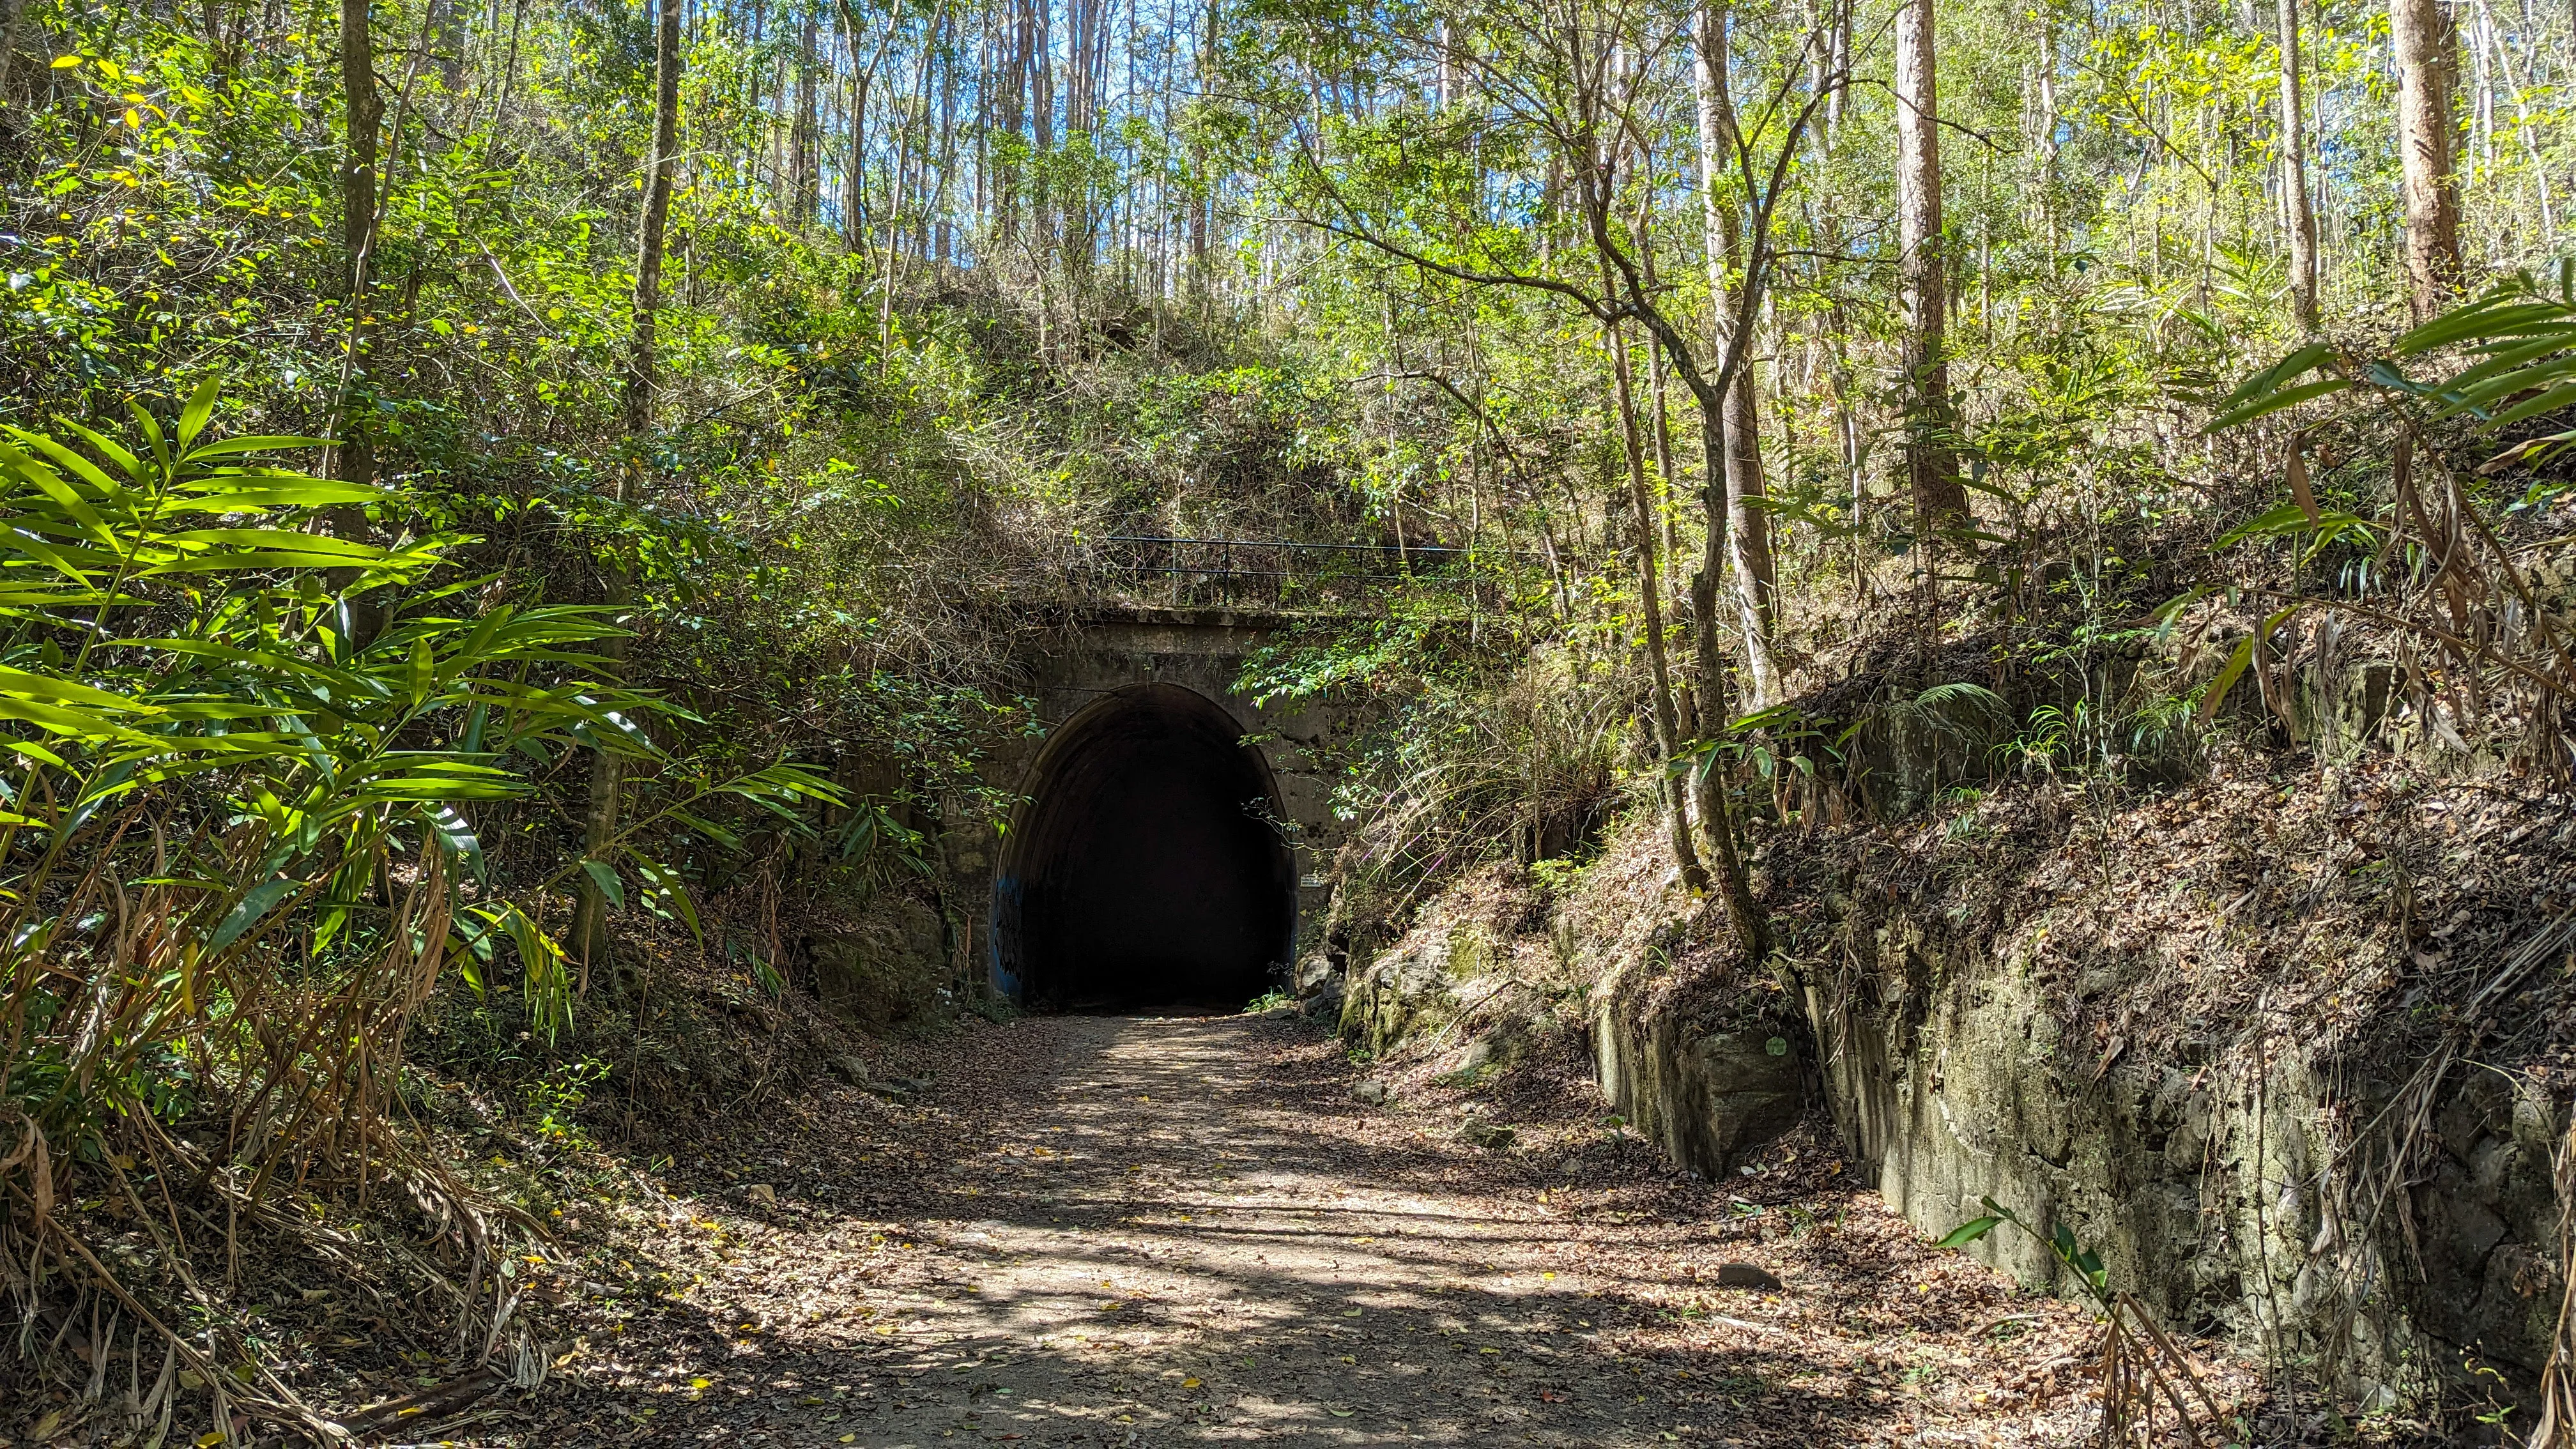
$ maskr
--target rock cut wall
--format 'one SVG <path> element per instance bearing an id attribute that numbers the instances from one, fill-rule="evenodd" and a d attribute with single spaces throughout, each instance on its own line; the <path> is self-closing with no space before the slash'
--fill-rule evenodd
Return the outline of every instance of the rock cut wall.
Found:
<path id="1" fill-rule="evenodd" d="M 1606 1102 L 1683 1166 L 1723 1174 L 1821 1104 L 1858 1170 L 1927 1237 L 1981 1215 L 1988 1196 L 2047 1231 L 2061 1224 L 2109 1265 L 2112 1280 L 2172 1329 L 2220 1337 L 2323 1382 L 2352 1410 L 2445 1399 L 2532 1402 L 2567 1295 L 2555 1170 L 2570 1115 L 2543 1075 L 2502 1065 L 2546 1024 L 2576 965 L 2576 929 L 2563 918 L 2470 925 L 2482 915 L 2443 904 L 2446 934 L 2401 961 L 2359 929 L 2378 921 L 2367 901 L 2333 931 L 2313 909 L 2214 929 L 2157 936 L 2099 913 L 2084 893 L 1890 889 L 1840 847 L 1773 842 L 1766 880 L 1805 984 L 1798 1002 L 1726 970 L 1722 929 L 1662 877 L 1656 830 L 1631 822 L 1575 889 L 1514 930 L 1483 877 L 1455 884 L 1393 946 L 1350 968 L 1339 1013 L 1346 1038 L 1373 1051 L 1432 1050 L 1507 1060 L 1514 1035 L 1549 1011 L 1582 1022 Z M 2441 955 L 2454 980 L 2491 980 L 2529 958 L 2488 1019 L 2466 1021 L 2388 975 Z M 2077 1290 L 2044 1244 L 2007 1228 L 1969 1250 L 2034 1289 Z M 2280 946 L 2268 984 L 2237 981 L 2201 955 L 2210 939 L 2248 960 Z M 2179 867 L 2165 880 L 2112 876 L 2130 895 L 2199 889 Z M 2250 858 L 2259 877 L 2293 830 L 2277 820 Z M 1999 879 L 2015 889 L 2056 879 L 2034 863 Z M 2213 847 L 2167 840 L 2207 869 Z M 2113 923 L 2080 940 L 2078 918 Z"/>

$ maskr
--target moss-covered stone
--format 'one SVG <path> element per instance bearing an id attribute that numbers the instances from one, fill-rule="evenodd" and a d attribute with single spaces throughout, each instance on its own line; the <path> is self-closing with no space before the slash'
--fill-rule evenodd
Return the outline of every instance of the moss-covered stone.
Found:
<path id="1" fill-rule="evenodd" d="M 828 1008 L 847 1019 L 882 1030 L 936 1017 L 948 971 L 940 919 L 927 904 L 907 896 L 882 897 L 851 924 L 813 942 L 817 995 Z"/>
<path id="2" fill-rule="evenodd" d="M 1613 990 L 1602 994 L 1594 1027 L 1596 1070 L 1603 1093 L 1618 1112 L 1680 1164 L 1711 1176 L 1730 1171 L 1741 1159 L 1795 1125 L 1806 1109 L 1805 1064 L 1794 1040 L 1762 1025 L 1713 1030 L 1673 1012 L 1650 1012 L 1634 994 Z"/>
<path id="3" fill-rule="evenodd" d="M 2128 1051 L 2123 1039 L 2066 1040 L 2033 975 L 1960 942 L 1938 942 L 1903 920 L 1846 941 L 1859 968 L 1820 984 L 1809 1000 L 1837 1125 L 1890 1204 L 1930 1236 L 1980 1215 L 1989 1196 L 2045 1231 L 2062 1224 L 2109 1266 L 2111 1281 L 2176 1329 L 2227 1334 L 2329 1371 L 2353 1402 L 2392 1402 L 2458 1371 L 2464 1353 L 2531 1381 L 2546 1358 L 2561 1294 L 2552 1259 L 2558 1211 L 2548 1167 L 2563 1115 L 2543 1097 L 2486 1072 L 2465 1070 L 2439 1095 L 2432 1133 L 2394 1197 L 2380 1196 L 2385 1172 L 2349 1145 L 2354 1113 L 2383 1107 L 2401 1083 L 2378 1078 L 2414 1066 L 2320 1061 L 2289 1045 L 2252 1071 L 2185 1049 L 2162 1059 Z M 2041 1242 L 1999 1231 L 1968 1250 L 2033 1287 L 2072 1293 L 2077 1286 Z"/>
<path id="4" fill-rule="evenodd" d="M 1376 1054 L 1385 1054 L 1412 1037 L 1443 1029 L 1457 1020 L 1461 1009 L 1450 967 L 1449 937 L 1411 938 L 1378 956 L 1345 984 L 1340 1029 L 1345 1040 Z"/>

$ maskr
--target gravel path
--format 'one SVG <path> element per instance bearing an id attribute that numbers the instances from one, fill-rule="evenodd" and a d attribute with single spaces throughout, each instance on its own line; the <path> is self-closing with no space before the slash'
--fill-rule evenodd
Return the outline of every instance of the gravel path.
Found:
<path id="1" fill-rule="evenodd" d="M 1026 1101 L 985 1156 L 959 1165 L 990 1194 L 985 1213 L 958 1223 L 948 1246 L 974 1255 L 979 1280 L 915 1321 L 933 1339 L 866 1408 L 856 1443 L 924 1445 L 961 1430 L 1040 1443 L 1465 1443 L 1510 1426 L 1543 1443 L 1625 1445 L 1696 1433 L 1689 1410 L 1662 1389 L 1604 1369 L 1584 1290 L 1558 1275 L 1560 1235 L 1537 1205 L 1444 1184 L 1441 1153 L 1368 1152 L 1312 1130 L 1317 1106 L 1344 1112 L 1340 1083 L 1286 1072 L 1240 1020 L 1061 1020 L 1047 1024 Z"/>
<path id="2" fill-rule="evenodd" d="M 1461 1095 L 1399 1081 L 1396 1103 L 1363 1106 L 1350 1090 L 1360 1073 L 1318 1029 L 1298 1021 L 1074 1018 L 1027 1019 L 920 1050 L 909 1065 L 935 1074 L 919 1099 L 891 1109 L 855 1092 L 732 1159 L 675 1163 L 657 1190 L 614 1231 L 588 1233 L 592 1271 L 667 1285 L 651 1299 L 593 1280 L 563 1306 L 590 1327 L 531 1411 L 487 1410 L 497 1442 L 925 1446 L 987 1441 L 1039 1445 L 2066 1443 L 2080 1424 L 2080 1314 L 2028 1298 L 1954 1254 L 1931 1254 L 1867 1195 L 1829 1183 L 1828 1148 L 1718 1191 L 1672 1172 L 1570 1082 L 1479 1108 L 1518 1127 L 1518 1145 L 1499 1152 L 1454 1141 Z M 1778 1290 L 1717 1288 L 1716 1269 L 1741 1258 L 1781 1277 Z"/>

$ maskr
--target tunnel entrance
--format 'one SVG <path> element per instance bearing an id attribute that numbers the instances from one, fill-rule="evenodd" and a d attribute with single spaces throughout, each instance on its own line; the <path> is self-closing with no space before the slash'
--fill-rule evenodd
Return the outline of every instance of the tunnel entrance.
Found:
<path id="1" fill-rule="evenodd" d="M 1290 958 L 1295 928 L 1295 868 L 1268 764 L 1226 710 L 1188 688 L 1156 683 L 1114 690 L 1058 729 L 1041 752 L 996 875 L 991 936 L 997 986 L 1034 1010 L 1238 1009 L 1276 984 L 1273 966 Z"/>

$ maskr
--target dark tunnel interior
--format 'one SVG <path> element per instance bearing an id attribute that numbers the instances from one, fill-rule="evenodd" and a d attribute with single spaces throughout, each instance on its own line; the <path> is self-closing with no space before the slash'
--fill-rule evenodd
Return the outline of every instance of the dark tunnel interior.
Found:
<path id="1" fill-rule="evenodd" d="M 1039 756 L 1029 797 L 1007 843 L 996 885 L 992 940 L 998 984 L 1038 1010 L 1236 1010 L 1276 984 L 1272 968 L 1290 954 L 1295 925 L 1295 863 L 1280 828 L 1269 768 L 1226 711 L 1185 687 L 1153 683 L 1113 692 L 1061 728 Z"/>

